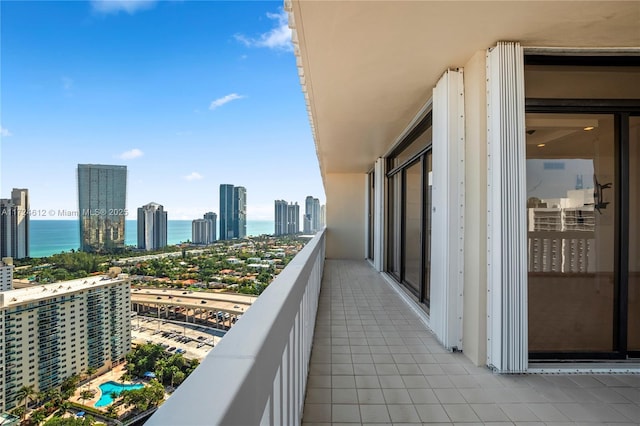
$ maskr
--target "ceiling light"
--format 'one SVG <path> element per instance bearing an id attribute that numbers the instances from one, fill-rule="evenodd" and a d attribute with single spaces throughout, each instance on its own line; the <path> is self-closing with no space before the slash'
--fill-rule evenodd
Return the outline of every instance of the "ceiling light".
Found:
<path id="1" fill-rule="evenodd" d="M 543 143 L 539 143 L 541 144 L 537 144 L 537 148 L 538 146 L 540 148 L 545 146 L 545 144 Z"/>
<path id="2" fill-rule="evenodd" d="M 587 126 L 589 127 L 586 127 L 582 130 L 586 131 L 590 131 L 594 129 L 596 127 L 592 126 Z"/>

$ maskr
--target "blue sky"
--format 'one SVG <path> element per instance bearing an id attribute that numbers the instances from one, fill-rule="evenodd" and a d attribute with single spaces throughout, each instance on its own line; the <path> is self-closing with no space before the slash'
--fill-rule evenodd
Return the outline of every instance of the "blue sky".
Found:
<path id="1" fill-rule="evenodd" d="M 127 208 L 131 211 L 153 200 L 164 205 L 171 219 L 193 219 L 210 210 L 218 212 L 219 184 L 228 183 L 247 187 L 248 220 L 273 219 L 274 199 L 283 199 L 304 205 L 304 198 L 310 194 L 325 202 L 322 184 L 282 2 L 249 1 L 233 2 L 207 1 L 4 1 L 0 2 L 1 33 L 0 118 L 0 198 L 9 198 L 12 187 L 29 188 L 32 210 L 77 210 L 76 168 L 78 163 L 119 164 L 128 166 Z"/>

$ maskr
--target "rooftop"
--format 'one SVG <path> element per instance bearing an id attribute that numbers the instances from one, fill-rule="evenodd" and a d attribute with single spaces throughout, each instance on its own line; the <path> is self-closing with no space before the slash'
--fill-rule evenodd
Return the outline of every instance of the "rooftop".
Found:
<path id="1" fill-rule="evenodd" d="M 118 278 L 110 278 L 106 276 L 98 276 L 67 281 L 43 285 L 35 285 L 31 287 L 23 288 L 0 292 L 0 308 L 5 307 L 15 306 L 49 297 L 56 297 L 75 293 L 87 289 L 100 287 L 126 281 L 129 277 L 125 275 Z"/>

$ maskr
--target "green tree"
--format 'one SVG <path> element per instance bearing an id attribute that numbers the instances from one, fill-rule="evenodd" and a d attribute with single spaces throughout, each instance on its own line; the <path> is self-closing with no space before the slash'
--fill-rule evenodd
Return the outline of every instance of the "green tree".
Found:
<path id="1" fill-rule="evenodd" d="M 31 422 L 36 424 L 37 425 L 38 425 L 43 421 L 46 419 L 47 415 L 46 411 L 43 409 L 39 409 L 32 412 L 30 418 Z"/>
<path id="2" fill-rule="evenodd" d="M 118 409 L 116 405 L 115 404 L 111 404 L 107 409 L 106 414 L 108 417 L 116 419 L 117 417 L 118 419 Z"/>
<path id="3" fill-rule="evenodd" d="M 91 416 L 88 416 L 84 418 L 75 418 L 77 417 L 68 418 L 54 417 L 46 422 L 44 426 L 92 426 L 95 422 Z"/>
<path id="4" fill-rule="evenodd" d="M 60 415 L 64 415 L 70 407 L 71 405 L 70 401 L 64 400 L 58 404 L 58 410 L 59 408 L 58 414 Z"/>
<path id="5" fill-rule="evenodd" d="M 95 374 L 97 370 L 95 367 L 90 366 L 86 369 L 86 373 L 89 380 L 91 380 L 92 379 L 94 374 Z"/>
<path id="6" fill-rule="evenodd" d="M 44 399 L 45 401 L 49 401 L 53 403 L 58 403 L 61 398 L 61 390 L 60 390 L 56 388 L 51 388 L 44 393 Z"/>
<path id="7" fill-rule="evenodd" d="M 61 399 L 67 399 L 71 397 L 77 388 L 78 385 L 81 378 L 77 375 L 73 375 L 64 380 L 61 385 Z"/>
<path id="8" fill-rule="evenodd" d="M 13 414 L 17 416 L 22 420 L 24 417 L 26 413 L 26 410 L 24 406 L 18 406 L 13 410 Z"/>
<path id="9" fill-rule="evenodd" d="M 171 365 L 168 369 L 168 374 L 170 375 L 171 381 L 171 385 L 169 386 L 173 387 L 174 385 L 174 381 L 176 374 L 180 372 L 180 370 L 177 366 L 173 365 Z"/>
<path id="10" fill-rule="evenodd" d="M 85 389 L 80 392 L 80 397 L 83 402 L 83 405 L 85 405 L 85 401 L 89 399 L 91 399 L 96 395 L 96 391 L 91 389 Z"/>
<path id="11" fill-rule="evenodd" d="M 23 386 L 17 391 L 16 395 L 19 401 L 24 401 L 24 404 L 25 412 L 27 411 L 28 405 L 29 400 L 32 399 L 35 394 L 34 386 L 32 385 L 28 385 L 30 386 Z"/>

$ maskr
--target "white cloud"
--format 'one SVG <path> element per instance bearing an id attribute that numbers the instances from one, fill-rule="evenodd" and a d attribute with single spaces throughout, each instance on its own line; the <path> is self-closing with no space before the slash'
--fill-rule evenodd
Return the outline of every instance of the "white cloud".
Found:
<path id="1" fill-rule="evenodd" d="M 9 137 L 13 135 L 8 129 L 0 126 L 0 136 L 5 137 Z"/>
<path id="2" fill-rule="evenodd" d="M 269 31 L 259 35 L 258 37 L 248 37 L 242 34 L 236 34 L 234 38 L 249 47 L 262 47 L 279 50 L 293 51 L 293 47 L 291 41 L 291 31 L 288 25 L 288 15 L 283 9 L 278 13 L 266 13 L 268 18 L 276 21 L 276 26 Z"/>
<path id="3" fill-rule="evenodd" d="M 118 157 L 123 160 L 127 160 L 134 159 L 140 157 L 144 154 L 140 149 L 135 148 L 128 151 L 121 153 Z"/>
<path id="4" fill-rule="evenodd" d="M 225 104 L 234 100 L 245 98 L 245 96 L 239 95 L 235 93 L 230 94 L 212 101 L 209 107 L 210 110 L 213 110 Z"/>
<path id="5" fill-rule="evenodd" d="M 91 4 L 94 11 L 104 14 L 116 14 L 122 11 L 131 15 L 139 11 L 152 8 L 158 0 L 91 0 Z"/>
<path id="6" fill-rule="evenodd" d="M 188 181 L 199 180 L 203 179 L 204 176 L 203 176 L 197 172 L 192 172 L 192 173 L 183 177 L 184 179 Z"/>

